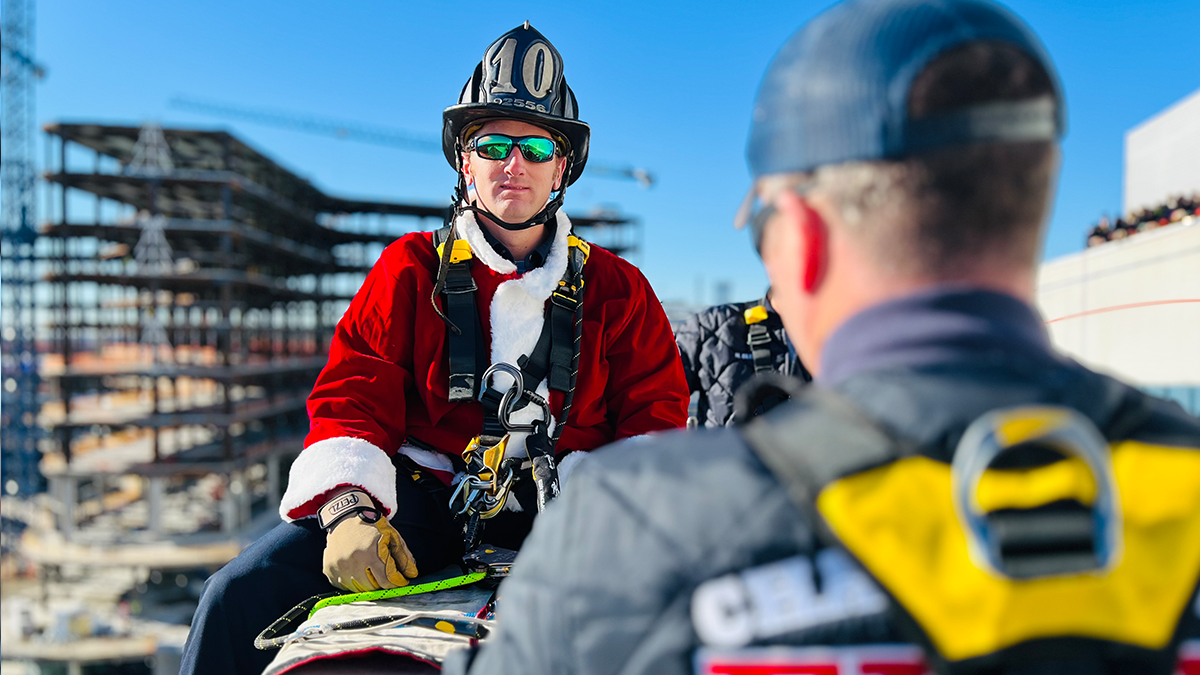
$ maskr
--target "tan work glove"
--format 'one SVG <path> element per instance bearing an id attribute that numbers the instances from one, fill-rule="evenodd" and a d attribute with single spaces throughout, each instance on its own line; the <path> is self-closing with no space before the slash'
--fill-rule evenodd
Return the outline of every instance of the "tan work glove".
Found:
<path id="1" fill-rule="evenodd" d="M 418 573 L 414 558 L 400 535 L 365 491 L 352 489 L 331 498 L 318 515 L 321 526 L 327 530 L 327 542 L 323 558 L 324 573 L 334 586 L 352 592 L 361 592 L 406 586 Z"/>

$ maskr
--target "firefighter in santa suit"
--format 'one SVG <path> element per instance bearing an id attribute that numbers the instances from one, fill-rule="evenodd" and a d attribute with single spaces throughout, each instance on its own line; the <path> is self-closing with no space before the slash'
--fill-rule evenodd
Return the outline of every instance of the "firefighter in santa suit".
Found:
<path id="1" fill-rule="evenodd" d="M 553 485 L 562 484 L 583 453 L 620 439 L 685 425 L 688 389 L 667 319 L 647 280 L 629 262 L 577 238 L 561 206 L 566 188 L 580 176 L 587 160 L 590 128 L 579 120 L 575 96 L 564 80 L 562 58 L 549 41 L 526 23 L 493 42 L 454 106 L 444 112 L 443 146 L 459 180 L 452 216 L 443 231 L 407 234 L 385 250 L 336 328 L 328 360 L 307 403 L 312 428 L 293 466 L 280 508 L 281 523 L 208 581 L 185 648 L 183 672 L 260 672 L 273 654 L 253 649 L 254 636 L 302 599 L 337 588 L 354 591 L 395 587 L 459 561 L 475 542 L 518 549 L 544 497 L 546 480 L 529 478 L 536 467 L 558 474 Z M 478 475 L 515 479 L 504 495 L 458 489 Z M 490 511 L 466 526 L 451 512 L 450 498 L 459 500 L 452 511 Z"/>

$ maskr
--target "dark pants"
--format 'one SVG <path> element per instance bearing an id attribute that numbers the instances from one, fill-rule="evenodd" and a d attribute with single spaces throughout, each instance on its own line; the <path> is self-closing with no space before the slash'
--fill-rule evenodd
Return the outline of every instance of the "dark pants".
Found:
<path id="1" fill-rule="evenodd" d="M 280 524 L 250 546 L 206 582 L 183 653 L 181 674 L 233 673 L 258 675 L 270 663 L 277 651 L 259 651 L 253 647 L 254 638 L 281 615 L 310 596 L 335 591 L 322 572 L 325 535 L 312 517 L 301 521 Z M 450 489 L 442 487 L 428 488 L 429 479 L 415 484 L 410 467 L 397 466 L 398 511 L 390 520 L 408 545 L 422 574 L 434 573 L 462 559 L 461 528 L 451 519 L 447 505 Z M 533 509 L 521 513 L 503 512 L 485 526 L 484 539 L 496 546 L 518 549 L 532 525 Z M 532 505 L 533 501 L 520 493 L 520 503 Z"/>

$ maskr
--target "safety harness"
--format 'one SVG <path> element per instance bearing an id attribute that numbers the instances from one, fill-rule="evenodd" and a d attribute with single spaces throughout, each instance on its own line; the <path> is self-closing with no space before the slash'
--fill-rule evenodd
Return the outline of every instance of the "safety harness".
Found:
<path id="1" fill-rule="evenodd" d="M 1099 428 L 1074 409 L 1053 404 L 995 409 L 968 426 L 948 463 L 895 436 L 838 394 L 808 386 L 784 412 L 755 420 L 741 429 L 744 439 L 784 485 L 796 506 L 809 516 L 821 544 L 846 551 L 888 596 L 900 632 L 923 649 L 933 668 L 942 673 L 1068 672 L 1036 669 L 1048 663 L 1073 664 L 1071 672 L 1171 672 L 1183 628 L 1194 620 L 1200 561 L 1200 509 L 1194 508 L 1200 485 L 1200 450 L 1129 439 L 1150 413 L 1146 397 L 1127 388 L 1105 394 L 1106 400 L 1119 402 Z M 771 623 L 765 618 L 728 616 L 719 620 L 753 627 Z M 724 607 L 755 606 L 727 596 L 719 602 Z M 765 642 L 747 633 L 745 644 Z"/>
<path id="2" fill-rule="evenodd" d="M 777 315 L 773 316 L 767 309 L 767 298 L 763 300 L 744 304 L 743 318 L 747 328 L 746 340 L 751 352 L 754 373 L 753 386 L 743 386 L 734 392 L 733 413 L 730 421 L 736 424 L 742 424 L 754 417 L 769 411 L 792 397 L 796 388 L 803 385 L 804 380 L 776 371 L 772 344 L 781 342 L 776 336 L 781 324 Z"/>
<path id="3" fill-rule="evenodd" d="M 478 545 L 481 533 L 481 521 L 495 516 L 501 510 L 521 472 L 529 468 L 537 490 L 537 504 L 539 512 L 558 494 L 558 476 L 554 450 L 569 415 L 577 379 L 582 320 L 584 269 L 591 247 L 573 234 L 568 236 L 568 259 L 566 269 L 548 303 L 542 330 L 531 352 L 515 364 L 497 363 L 479 375 L 481 335 L 475 294 L 478 289 L 470 273 L 474 257 L 469 242 L 457 236 L 453 227 L 445 227 L 433 233 L 433 243 L 440 259 L 449 260 L 440 294 L 446 309 L 449 370 L 449 400 L 456 403 L 478 398 L 483 408 L 482 432 L 468 444 L 462 455 L 467 470 L 451 499 L 451 509 L 463 520 L 466 551 L 470 551 Z M 549 429 L 551 417 L 549 403 L 535 391 L 544 379 L 549 389 L 564 392 L 563 408 L 553 430 Z M 529 460 L 504 457 L 510 432 L 529 432 L 526 442 Z M 533 404 L 541 409 L 542 417 L 526 425 L 511 422 L 511 414 Z M 500 371 L 513 377 L 512 386 L 502 391 L 492 386 L 493 376 Z"/>
<path id="4" fill-rule="evenodd" d="M 769 314 L 766 308 L 766 300 L 752 304 L 744 310 L 743 317 L 747 326 L 747 342 L 751 350 L 755 375 L 774 372 L 773 356 L 770 349 L 770 345 L 774 338 L 768 322 Z"/>

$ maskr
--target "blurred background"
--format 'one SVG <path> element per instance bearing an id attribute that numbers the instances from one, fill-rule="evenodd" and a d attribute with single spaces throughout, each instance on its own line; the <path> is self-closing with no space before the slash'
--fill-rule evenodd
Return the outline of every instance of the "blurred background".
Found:
<path id="1" fill-rule="evenodd" d="M 3 673 L 173 673 L 203 580 L 278 521 L 276 503 L 308 425 L 303 402 L 324 359 L 334 324 L 384 246 L 406 232 L 439 228 L 456 179 L 440 151 L 441 110 L 452 104 L 491 40 L 527 19 L 555 44 L 594 136 L 588 170 L 566 195 L 567 210 L 583 236 L 624 256 L 643 270 L 675 323 L 705 305 L 760 298 L 767 282 L 744 232 L 733 231 L 730 220 L 749 184 L 743 151 L 755 90 L 769 59 L 793 31 L 828 3 L 462 3 L 86 2 L 2 0 L 3 45 L 2 382 Z M 1039 306 L 1060 350 L 1200 412 L 1200 67 L 1195 38 L 1200 8 L 1193 0 L 1036 2 L 1008 3 L 1040 35 L 1061 73 L 1069 106 L 1063 170 L 1039 284 Z"/>

